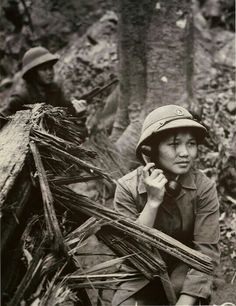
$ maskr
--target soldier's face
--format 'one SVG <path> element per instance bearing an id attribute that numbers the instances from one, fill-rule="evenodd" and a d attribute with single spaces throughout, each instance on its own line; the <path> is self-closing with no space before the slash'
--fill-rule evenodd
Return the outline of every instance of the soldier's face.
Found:
<path id="1" fill-rule="evenodd" d="M 191 131 L 185 130 L 183 129 L 175 134 L 167 136 L 161 140 L 158 146 L 157 151 L 157 162 L 163 170 L 167 171 L 173 174 L 178 175 L 183 174 L 188 172 L 192 166 L 194 161 L 197 156 L 197 142 L 194 136 Z"/>
<path id="2" fill-rule="evenodd" d="M 53 82 L 54 78 L 54 70 L 53 65 L 55 64 L 48 62 L 50 63 L 45 63 L 37 67 L 36 71 L 37 73 L 37 79 L 40 84 L 45 85 L 49 85 Z"/>

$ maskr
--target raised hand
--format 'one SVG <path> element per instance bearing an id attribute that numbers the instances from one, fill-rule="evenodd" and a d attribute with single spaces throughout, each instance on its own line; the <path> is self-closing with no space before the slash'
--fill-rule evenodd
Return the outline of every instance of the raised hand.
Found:
<path id="1" fill-rule="evenodd" d="M 152 206 L 155 202 L 158 207 L 161 203 L 162 203 L 165 192 L 165 184 L 167 183 L 167 179 L 163 173 L 162 169 L 155 168 L 155 164 L 153 163 L 148 163 L 143 169 L 143 173 L 144 183 L 146 187 L 148 197 L 148 201 L 154 202 L 152 204 Z"/>

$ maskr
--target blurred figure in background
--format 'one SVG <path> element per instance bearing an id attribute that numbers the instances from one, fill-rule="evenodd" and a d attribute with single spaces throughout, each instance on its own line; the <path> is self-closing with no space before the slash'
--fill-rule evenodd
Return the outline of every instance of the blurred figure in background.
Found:
<path id="1" fill-rule="evenodd" d="M 25 104 L 44 103 L 56 106 L 67 107 L 72 114 L 78 114 L 85 113 L 87 108 L 87 104 L 85 100 L 73 100 L 73 102 L 66 98 L 66 96 L 62 88 L 58 83 L 54 81 L 54 64 L 58 61 L 59 57 L 58 55 L 50 53 L 46 48 L 39 46 L 30 49 L 24 54 L 22 62 L 22 73 L 21 75 L 22 79 L 11 95 L 6 106 L 1 111 L 2 118 L 15 113 L 16 111 L 24 109 Z"/>

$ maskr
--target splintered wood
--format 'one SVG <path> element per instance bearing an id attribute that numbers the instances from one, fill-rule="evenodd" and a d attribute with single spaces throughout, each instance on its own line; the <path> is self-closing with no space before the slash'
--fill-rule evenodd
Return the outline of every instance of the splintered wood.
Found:
<path id="1" fill-rule="evenodd" d="M 6 200 L 7 196 L 21 172 L 25 164 L 27 156 L 29 152 L 29 140 L 31 125 L 29 124 L 29 120 L 31 116 L 31 111 L 19 111 L 13 118 L 0 132 L 0 191 L 1 189 L 0 198 L 0 206 L 2 206 Z"/>

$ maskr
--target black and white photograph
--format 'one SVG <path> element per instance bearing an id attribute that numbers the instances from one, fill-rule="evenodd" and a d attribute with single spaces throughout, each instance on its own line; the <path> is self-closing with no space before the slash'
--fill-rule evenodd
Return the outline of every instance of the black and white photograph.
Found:
<path id="1" fill-rule="evenodd" d="M 236 306 L 236 107 L 235 84 L 236 53 L 235 36 L 235 0 L 2 0 L 0 6 L 0 136 L 1 278 L 1 306 L 168 306 Z"/>

